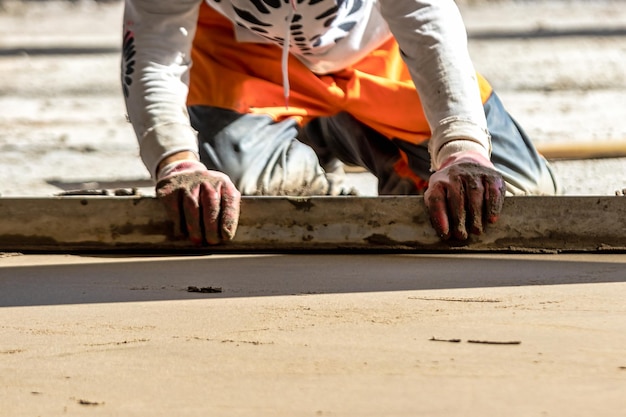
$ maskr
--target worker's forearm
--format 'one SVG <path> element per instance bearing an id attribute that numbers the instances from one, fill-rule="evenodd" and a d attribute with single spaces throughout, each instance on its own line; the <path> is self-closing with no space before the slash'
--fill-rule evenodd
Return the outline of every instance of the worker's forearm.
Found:
<path id="1" fill-rule="evenodd" d="M 191 128 L 186 107 L 188 73 L 191 62 L 191 46 L 197 22 L 198 10 L 202 0 L 126 0 L 124 14 L 124 43 L 122 69 L 122 78 L 127 112 L 139 142 L 141 157 L 153 177 L 161 160 L 169 156 L 184 151 L 197 153 L 197 141 L 196 132 Z"/>
<path id="2" fill-rule="evenodd" d="M 486 157 L 490 152 L 490 141 L 475 72 L 467 47 L 467 38 L 464 25 L 460 13 L 453 0 L 379 0 L 381 11 L 386 20 L 400 47 L 421 99 L 425 114 L 432 130 L 432 137 L 429 143 L 433 169 L 438 169 L 445 158 L 440 152 L 448 142 L 464 140 L 474 141 L 476 146 L 470 144 L 466 146 L 480 150 Z"/>

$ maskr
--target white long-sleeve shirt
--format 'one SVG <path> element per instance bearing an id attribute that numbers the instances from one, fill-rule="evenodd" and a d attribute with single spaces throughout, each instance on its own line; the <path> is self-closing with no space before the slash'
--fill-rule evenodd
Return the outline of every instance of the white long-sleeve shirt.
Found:
<path id="1" fill-rule="evenodd" d="M 461 16 L 453 0 L 290 0 L 295 6 L 284 0 L 206 0 L 208 4 L 233 22 L 237 40 L 243 42 L 275 43 L 290 46 L 288 51 L 316 74 L 331 73 L 355 63 L 393 36 L 399 45 L 421 100 L 432 134 L 429 146 L 434 171 L 452 153 L 464 149 L 478 151 L 489 157 L 490 141 L 475 71 L 467 50 L 467 37 Z M 153 176 L 162 158 L 179 151 L 198 151 L 196 134 L 190 125 L 186 107 L 191 50 L 201 0 L 126 0 L 124 16 L 124 55 L 122 65 L 123 84 L 128 114 L 139 141 L 141 157 Z"/>

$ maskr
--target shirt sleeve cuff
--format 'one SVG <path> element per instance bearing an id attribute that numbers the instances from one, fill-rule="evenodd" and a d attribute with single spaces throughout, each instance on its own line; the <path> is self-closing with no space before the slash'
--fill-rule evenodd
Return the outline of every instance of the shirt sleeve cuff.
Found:
<path id="1" fill-rule="evenodd" d="M 140 154 L 141 158 L 151 174 L 152 178 L 156 178 L 156 171 L 159 163 L 165 158 L 173 154 L 184 151 L 189 151 L 195 153 L 198 157 L 198 148 L 197 133 L 191 126 L 177 123 L 172 123 L 154 126 L 146 131 L 140 141 Z"/>
<path id="2" fill-rule="evenodd" d="M 431 170 L 434 171 L 438 170 L 443 162 L 452 154 L 462 151 L 472 151 L 482 153 L 486 158 L 490 158 L 491 152 L 491 138 L 488 130 L 469 120 L 456 117 L 450 117 L 443 120 L 434 130 L 428 146 L 431 159 Z"/>

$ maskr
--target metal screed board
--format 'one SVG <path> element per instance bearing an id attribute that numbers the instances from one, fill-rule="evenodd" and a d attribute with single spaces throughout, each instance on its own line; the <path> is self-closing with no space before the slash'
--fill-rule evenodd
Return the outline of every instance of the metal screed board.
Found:
<path id="1" fill-rule="evenodd" d="M 240 223 L 234 241 L 224 245 L 199 248 L 182 239 L 174 237 L 173 228 L 159 202 L 151 197 L 73 196 L 40 198 L 0 198 L 0 251 L 46 252 L 97 251 L 152 251 L 249 252 L 334 251 L 452 252 L 462 251 L 561 252 L 620 252 L 626 250 L 626 197 L 507 197 L 498 223 L 488 226 L 486 232 L 465 242 L 441 242 L 432 228 L 421 197 L 313 197 L 307 198 L 269 197 L 246 197 L 242 199 Z"/>

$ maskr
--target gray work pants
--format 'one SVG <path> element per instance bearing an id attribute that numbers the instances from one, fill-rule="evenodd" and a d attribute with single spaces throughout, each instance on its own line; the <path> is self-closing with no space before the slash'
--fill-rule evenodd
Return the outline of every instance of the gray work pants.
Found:
<path id="1" fill-rule="evenodd" d="M 390 140 L 344 112 L 328 117 L 316 118 L 301 129 L 291 118 L 275 124 L 269 116 L 261 115 L 241 114 L 228 110 L 205 106 L 191 106 L 189 110 L 192 125 L 198 132 L 200 156 L 208 168 L 223 172 L 229 176 L 243 195 L 337 195 L 350 193 L 342 184 L 343 172 L 342 163 L 363 167 L 376 176 L 380 195 L 408 195 L 422 193 L 411 180 L 398 176 L 393 167 L 400 157 L 400 149 L 406 153 L 411 171 L 426 181 L 430 176 L 430 159 L 426 143 L 415 145 L 398 139 Z M 492 162 L 504 177 L 509 195 L 553 195 L 559 192 L 558 183 L 546 160 L 539 155 L 528 137 L 508 113 L 494 92 L 484 106 L 489 130 L 492 137 Z"/>

